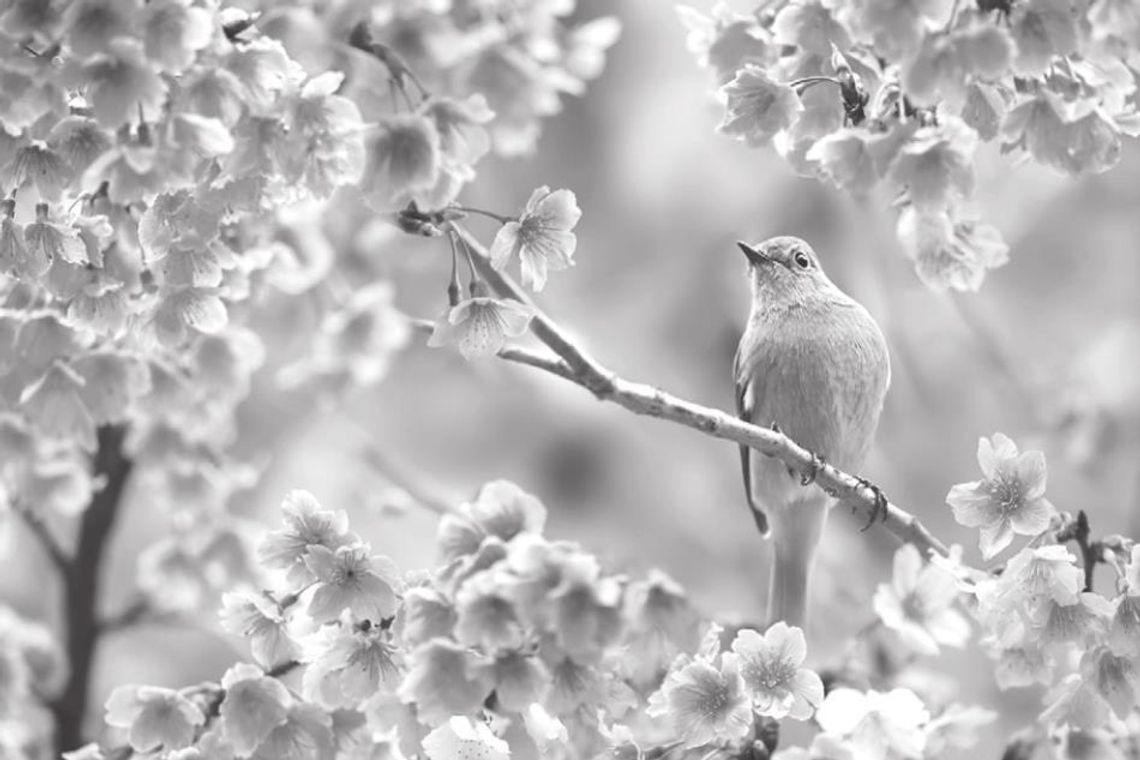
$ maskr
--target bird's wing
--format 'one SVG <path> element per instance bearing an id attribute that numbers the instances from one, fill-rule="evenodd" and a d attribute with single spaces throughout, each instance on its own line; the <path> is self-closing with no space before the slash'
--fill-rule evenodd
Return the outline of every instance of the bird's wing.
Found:
<path id="1" fill-rule="evenodd" d="M 752 489 L 751 448 L 741 444 L 739 448 L 743 482 L 747 500 L 757 526 L 762 535 L 768 535 L 769 531 L 767 515 L 755 502 Z M 735 388 L 734 394 L 737 416 L 747 422 L 752 422 L 752 410 L 749 405 L 748 400 L 749 380 L 742 375 L 744 370 L 743 363 L 747 357 L 742 357 L 739 346 L 734 358 L 733 372 Z"/>

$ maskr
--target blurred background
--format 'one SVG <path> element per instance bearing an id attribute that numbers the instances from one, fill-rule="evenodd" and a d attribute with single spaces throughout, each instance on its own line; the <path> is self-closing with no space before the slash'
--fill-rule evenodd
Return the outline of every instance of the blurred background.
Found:
<path id="1" fill-rule="evenodd" d="M 553 275 L 538 301 L 606 365 L 628 379 L 648 382 L 699 403 L 732 409 L 731 360 L 748 308 L 743 259 L 733 242 L 793 233 L 814 245 L 832 279 L 874 313 L 889 339 L 894 377 L 873 453 L 863 473 L 948 543 L 965 543 L 966 560 L 981 564 L 972 533 L 956 525 L 943 498 L 954 483 L 977 479 L 977 438 L 1004 431 L 1024 449 L 1042 448 L 1049 463 L 1048 495 L 1060 510 L 1088 512 L 1095 533 L 1140 534 L 1140 298 L 1140 153 L 1130 144 L 1119 167 L 1102 176 L 1070 181 L 1033 165 L 1016 166 L 985 145 L 977 180 L 977 210 L 1002 231 L 1011 249 L 1011 263 L 991 274 L 977 295 L 937 295 L 921 286 L 895 238 L 891 197 L 879 196 L 862 203 L 814 181 L 799 179 L 773 151 L 750 149 L 713 132 L 721 112 L 711 96 L 712 74 L 696 65 L 671 2 L 580 0 L 580 18 L 617 13 L 624 27 L 601 78 L 545 125 L 536 156 L 519 160 L 485 159 L 464 203 L 511 215 L 536 186 L 573 188 L 583 210 L 575 268 Z M 336 407 L 317 408 L 268 392 L 242 410 L 240 455 L 267 465 L 264 478 L 235 505 L 246 516 L 275 524 L 281 498 L 292 487 L 312 490 L 326 507 L 348 510 L 354 528 L 406 570 L 433 565 L 436 515 L 412 505 L 401 515 L 386 507 L 401 498 L 360 452 L 373 444 L 404 474 L 442 498 L 465 499 L 487 480 L 506 477 L 540 497 L 549 509 L 548 535 L 580 541 L 610 564 L 637 574 L 657 565 L 685 586 L 703 612 L 726 620 L 759 621 L 766 589 L 767 547 L 755 534 L 743 497 L 736 446 L 602 403 L 569 383 L 497 360 L 467 363 L 452 351 L 426 348 L 416 336 L 379 386 Z M 838 655 L 841 642 L 872 619 L 870 596 L 888 576 L 895 540 L 835 510 L 817 574 L 810 659 L 818 665 Z M 202 630 L 146 626 L 109 639 L 100 659 L 95 704 L 116 684 L 133 681 L 178 685 L 216 677 L 239 653 L 233 640 Z M 446 242 L 405 238 L 378 227 L 357 242 L 396 283 L 399 307 L 413 316 L 435 318 L 444 306 L 448 260 Z M 981 749 L 996 756 L 1007 735 L 1039 710 L 1039 692 L 997 692 L 987 660 L 970 648 L 929 663 L 929 670 L 958 678 L 962 701 L 1006 709 L 1009 722 L 987 728 Z M 137 498 L 122 519 L 109 572 L 109 609 L 127 599 L 139 550 L 165 530 L 159 510 Z M 0 575 L 2 595 L 27 615 L 52 618 L 56 605 L 41 555 L 17 540 Z M 297 305 L 284 304 L 266 320 L 285 341 Z M 495 228 L 475 219 L 470 226 L 489 243 Z M 213 626 L 213 611 L 202 612 L 202 628 Z M 689 5 L 708 12 L 709 0 L 690 0 Z"/>

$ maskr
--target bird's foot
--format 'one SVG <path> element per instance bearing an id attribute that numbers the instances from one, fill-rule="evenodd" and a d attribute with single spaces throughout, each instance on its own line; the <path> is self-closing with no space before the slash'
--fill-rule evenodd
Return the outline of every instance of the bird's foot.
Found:
<path id="1" fill-rule="evenodd" d="M 780 426 L 777 421 L 773 420 L 770 424 L 770 428 L 774 433 L 782 434 L 782 430 Z"/>
<path id="2" fill-rule="evenodd" d="M 870 490 L 874 496 L 874 503 L 871 514 L 867 522 L 860 531 L 865 532 L 871 528 L 877 520 L 882 522 L 886 522 L 888 515 L 888 509 L 889 501 L 879 486 L 862 477 L 856 477 L 861 486 Z"/>
<path id="3" fill-rule="evenodd" d="M 826 464 L 826 460 L 822 455 L 812 452 L 811 455 L 811 461 L 809 465 L 801 474 L 800 482 L 802 486 L 807 486 L 814 482 L 819 472 Z"/>

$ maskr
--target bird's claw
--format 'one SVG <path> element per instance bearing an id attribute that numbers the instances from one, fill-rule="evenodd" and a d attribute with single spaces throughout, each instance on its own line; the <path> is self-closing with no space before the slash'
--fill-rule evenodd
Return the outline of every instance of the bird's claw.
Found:
<path id="1" fill-rule="evenodd" d="M 874 503 L 870 517 L 860 532 L 865 532 L 871 528 L 877 520 L 882 522 L 886 522 L 888 515 L 888 508 L 889 502 L 882 490 L 875 484 L 863 478 L 857 478 L 860 486 L 868 489 L 874 494 Z"/>
<path id="2" fill-rule="evenodd" d="M 777 421 L 772 421 L 770 425 L 770 429 L 775 433 L 782 434 L 782 430 L 780 426 Z"/>
<path id="3" fill-rule="evenodd" d="M 802 486 L 807 486 L 814 482 L 820 470 L 825 466 L 826 462 L 823 456 L 813 452 L 812 451 L 810 464 L 801 474 L 800 482 Z"/>

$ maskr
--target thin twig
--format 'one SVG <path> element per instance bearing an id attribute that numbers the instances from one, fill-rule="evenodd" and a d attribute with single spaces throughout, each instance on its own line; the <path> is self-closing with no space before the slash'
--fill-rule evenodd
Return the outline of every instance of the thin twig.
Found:
<path id="1" fill-rule="evenodd" d="M 70 565 L 71 559 L 40 515 L 30 508 L 20 504 L 15 504 L 14 509 L 20 516 L 42 546 L 52 563 L 61 573 L 66 574 Z"/>
<path id="2" fill-rule="evenodd" d="M 865 480 L 839 470 L 830 464 L 820 465 L 812 453 L 780 432 L 750 424 L 720 410 L 689 402 L 650 385 L 628 381 L 615 375 L 587 354 L 505 274 L 492 267 L 485 248 L 470 233 L 456 225 L 457 232 L 467 244 L 482 277 L 502 297 L 512 298 L 530 306 L 535 313 L 530 326 L 535 335 L 566 363 L 567 374 L 554 373 L 591 391 L 597 398 L 614 403 L 636 414 L 655 417 L 686 426 L 714 437 L 745 445 L 780 460 L 800 473 L 814 473 L 814 484 L 868 518 L 877 517 L 885 528 L 902 541 L 912 543 L 922 551 L 948 555 L 948 550 L 914 515 L 888 502 L 884 509 L 880 501 L 881 495 Z"/>
<path id="3" fill-rule="evenodd" d="M 433 486 L 403 463 L 396 460 L 394 456 L 384 450 L 377 444 L 370 440 L 366 445 L 363 454 L 369 464 L 395 486 L 403 491 L 417 503 L 432 512 L 442 515 L 452 513 L 455 507 L 456 500 L 449 497 Z"/>

